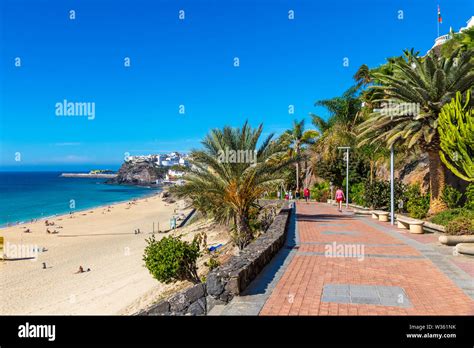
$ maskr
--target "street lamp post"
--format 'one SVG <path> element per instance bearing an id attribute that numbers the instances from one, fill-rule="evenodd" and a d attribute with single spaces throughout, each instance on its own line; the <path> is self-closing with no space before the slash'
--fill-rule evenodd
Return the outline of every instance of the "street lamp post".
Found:
<path id="1" fill-rule="evenodd" d="M 390 180 L 391 188 L 390 186 L 391 194 L 390 192 L 391 198 L 391 203 L 390 201 L 391 209 L 391 225 L 394 225 L 394 149 L 392 144 L 390 151 L 391 149 L 390 156 Z"/>
<path id="2" fill-rule="evenodd" d="M 348 209 L 349 193 L 349 151 L 350 147 L 338 147 L 339 150 L 346 150 L 345 154 L 346 164 L 346 209 Z"/>
<path id="3" fill-rule="evenodd" d="M 390 180 L 391 188 L 390 186 L 391 191 L 390 196 L 391 194 L 390 201 L 390 206 L 391 212 L 390 210 L 391 220 L 391 225 L 394 225 L 394 148 L 393 143 L 390 148 Z M 391 120 L 393 120 L 393 114 L 391 114 Z"/>

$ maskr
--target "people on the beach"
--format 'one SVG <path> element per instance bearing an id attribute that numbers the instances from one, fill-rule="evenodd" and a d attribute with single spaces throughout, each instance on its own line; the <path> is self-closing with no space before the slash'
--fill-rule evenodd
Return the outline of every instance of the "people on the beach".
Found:
<path id="1" fill-rule="evenodd" d="M 335 195 L 335 199 L 338 205 L 338 209 L 341 213 L 342 211 L 342 203 L 345 199 L 345 196 L 343 190 L 339 187 L 338 186 Z"/>
<path id="2" fill-rule="evenodd" d="M 304 190 L 304 196 L 306 203 L 308 203 L 310 196 L 310 192 L 308 188 L 306 187 Z"/>
<path id="3" fill-rule="evenodd" d="M 83 270 L 85 269 L 81 266 L 79 266 L 79 270 L 76 272 L 75 272 L 76 274 L 81 273 L 88 272 L 92 270 L 90 268 L 87 268 L 87 270 Z"/>

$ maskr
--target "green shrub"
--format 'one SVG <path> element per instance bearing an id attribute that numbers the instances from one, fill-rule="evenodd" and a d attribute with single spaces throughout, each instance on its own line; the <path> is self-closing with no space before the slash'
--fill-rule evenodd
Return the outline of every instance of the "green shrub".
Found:
<path id="1" fill-rule="evenodd" d="M 156 241 L 154 235 L 146 240 L 147 244 L 144 253 L 143 259 L 147 268 L 154 278 L 163 283 L 169 283 L 177 281 L 188 280 L 194 283 L 200 282 L 197 272 L 196 262 L 200 254 L 200 239 L 196 238 L 190 243 L 183 241 L 178 237 L 169 236 Z"/>
<path id="2" fill-rule="evenodd" d="M 365 184 L 362 182 L 359 183 L 353 184 L 351 187 L 350 197 L 349 197 L 352 202 L 358 205 L 364 206 L 368 205 L 365 196 Z"/>
<path id="3" fill-rule="evenodd" d="M 220 262 L 217 259 L 218 256 L 214 254 L 210 257 L 209 261 L 204 263 L 205 266 L 209 268 L 209 271 L 211 271 L 216 268 L 220 266 Z"/>
<path id="4" fill-rule="evenodd" d="M 451 186 L 447 185 L 446 185 L 442 192 L 442 193 L 441 197 L 443 202 L 451 209 L 458 207 L 459 202 L 463 194 Z"/>
<path id="5" fill-rule="evenodd" d="M 372 185 L 368 180 L 365 185 L 364 192 L 365 198 L 367 205 L 373 209 L 383 208 L 388 210 L 390 206 L 390 181 L 373 181 Z M 396 179 L 394 186 L 394 194 L 395 202 L 397 202 L 405 197 L 406 185 Z M 395 203 L 395 210 L 399 212 L 399 207 L 397 203 Z"/>
<path id="6" fill-rule="evenodd" d="M 312 189 L 310 189 L 311 198 L 319 202 L 326 202 L 330 197 L 330 192 L 329 183 L 325 182 L 320 182 L 322 183 L 315 183 Z"/>
<path id="7" fill-rule="evenodd" d="M 406 203 L 406 209 L 410 217 L 414 218 L 421 219 L 425 218 L 429 209 L 430 199 L 429 194 L 422 194 L 420 185 L 410 185 L 406 191 L 405 195 Z"/>
<path id="8" fill-rule="evenodd" d="M 380 181 L 375 181 L 375 179 L 371 185 L 370 182 L 366 182 L 365 188 L 366 200 L 369 207 L 375 209 L 384 207 L 386 208 L 388 206 L 386 196 L 390 194 L 390 186 L 386 182 Z"/>
<path id="9" fill-rule="evenodd" d="M 471 210 L 474 210 L 474 183 L 470 183 L 467 188 L 465 193 L 466 197 L 466 201 L 464 207 Z"/>
<path id="10" fill-rule="evenodd" d="M 451 235 L 474 235 L 474 219 L 467 217 L 463 216 L 459 216 L 454 219 L 447 224 L 446 229 L 446 234 Z"/>
<path id="11" fill-rule="evenodd" d="M 459 217 L 466 217 L 472 219 L 474 219 L 474 211 L 463 208 L 457 208 L 455 209 L 450 209 L 439 213 L 432 218 L 431 221 L 436 224 L 444 226 L 447 226 L 449 222 Z"/>

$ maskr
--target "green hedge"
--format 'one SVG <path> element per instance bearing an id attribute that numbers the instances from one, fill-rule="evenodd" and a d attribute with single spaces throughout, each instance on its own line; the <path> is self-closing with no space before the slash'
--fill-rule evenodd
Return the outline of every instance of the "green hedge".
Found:
<path id="1" fill-rule="evenodd" d="M 451 209 L 441 212 L 434 216 L 431 220 L 431 222 L 444 226 L 447 226 L 450 222 L 459 217 L 462 217 L 469 218 L 474 221 L 474 211 L 464 208 L 454 208 L 456 209 Z"/>

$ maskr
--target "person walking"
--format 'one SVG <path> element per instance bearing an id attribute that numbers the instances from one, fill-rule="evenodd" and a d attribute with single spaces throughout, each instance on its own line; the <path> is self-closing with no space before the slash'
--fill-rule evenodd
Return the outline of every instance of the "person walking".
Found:
<path id="1" fill-rule="evenodd" d="M 310 196 L 310 192 L 308 188 L 306 187 L 304 190 L 304 197 L 306 201 L 307 204 L 309 201 Z"/>
<path id="2" fill-rule="evenodd" d="M 335 198 L 338 205 L 338 208 L 339 212 L 342 212 L 342 202 L 345 201 L 345 196 L 343 190 L 339 187 L 338 187 L 335 194 Z"/>

